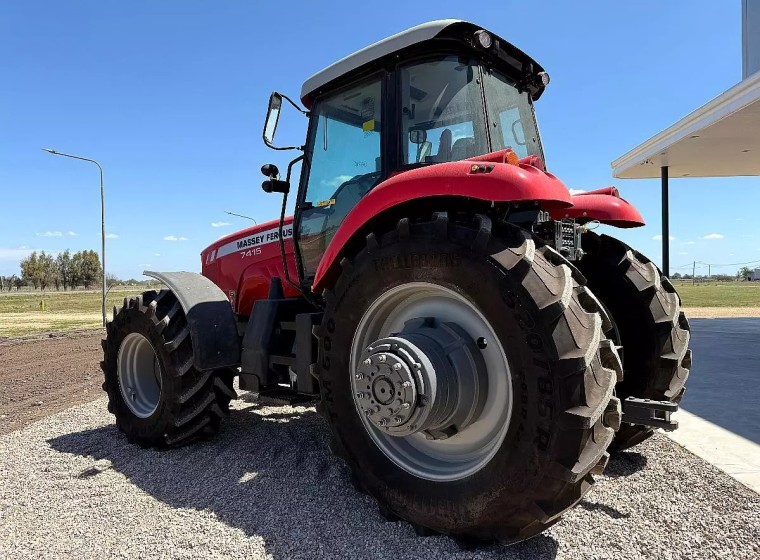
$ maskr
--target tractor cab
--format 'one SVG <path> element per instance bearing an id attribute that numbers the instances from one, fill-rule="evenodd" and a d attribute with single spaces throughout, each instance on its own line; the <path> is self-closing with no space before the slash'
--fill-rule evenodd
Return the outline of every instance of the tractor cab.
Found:
<path id="1" fill-rule="evenodd" d="M 532 155 L 544 158 L 532 103 L 540 96 L 549 77 L 536 62 L 504 40 L 472 24 L 454 19 L 420 25 L 356 52 L 309 78 L 303 85 L 301 101 L 309 110 L 309 126 L 304 151 L 294 228 L 300 279 L 313 278 L 324 253 L 343 219 L 369 191 L 393 175 L 420 167 L 467 159 L 509 148 L 520 158 Z M 263 136 L 271 148 L 283 96 L 274 93 Z"/>

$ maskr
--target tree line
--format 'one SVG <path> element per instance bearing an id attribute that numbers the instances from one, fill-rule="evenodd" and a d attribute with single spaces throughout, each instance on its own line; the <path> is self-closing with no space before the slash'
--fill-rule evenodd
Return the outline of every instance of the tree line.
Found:
<path id="1" fill-rule="evenodd" d="M 18 290 L 23 286 L 31 286 L 35 289 L 43 290 L 53 287 L 57 290 L 73 289 L 79 286 L 88 289 L 97 283 L 102 274 L 101 262 L 98 253 L 93 250 L 80 251 L 73 254 L 67 249 L 56 257 L 44 251 L 34 252 L 20 262 L 21 278 L 16 275 L 8 276 L 0 276 L 0 290 L 4 289 L 10 291 L 13 286 Z"/>

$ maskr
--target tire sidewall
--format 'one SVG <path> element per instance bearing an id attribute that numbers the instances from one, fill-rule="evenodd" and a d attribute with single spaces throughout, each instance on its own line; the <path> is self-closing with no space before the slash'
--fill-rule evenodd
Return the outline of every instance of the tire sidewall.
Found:
<path id="1" fill-rule="evenodd" d="M 169 355 L 165 349 L 165 341 L 151 319 L 145 314 L 134 308 L 128 308 L 119 313 L 113 322 L 109 323 L 108 347 L 106 352 L 105 383 L 114 388 L 111 395 L 117 421 L 121 429 L 140 439 L 155 439 L 155 434 L 163 434 L 170 426 L 170 408 L 168 403 L 173 402 L 171 396 L 176 389 L 172 373 L 174 369 Z M 142 334 L 150 343 L 158 359 L 161 378 L 161 387 L 158 405 L 153 413 L 147 417 L 142 418 L 135 415 L 125 401 L 118 375 L 118 353 L 125 338 L 132 333 Z"/>
<path id="2" fill-rule="evenodd" d="M 541 322 L 536 304 L 516 277 L 490 259 L 471 250 L 468 246 L 450 240 L 415 239 L 386 244 L 374 251 L 362 253 L 337 282 L 333 301 L 328 300 L 319 355 L 324 406 L 339 440 L 343 443 L 345 458 L 362 474 L 361 481 L 374 496 L 400 514 L 413 509 L 415 517 L 424 525 L 443 531 L 463 523 L 477 525 L 479 518 L 491 519 L 507 515 L 510 509 L 522 509 L 541 476 L 541 470 L 548 457 L 556 412 L 563 409 L 550 370 L 557 357 L 549 327 Z M 350 351 L 358 323 L 371 303 L 386 290 L 410 282 L 429 282 L 451 289 L 467 298 L 489 321 L 505 352 L 511 373 L 512 409 L 508 431 L 496 454 L 476 473 L 456 481 L 436 482 L 416 477 L 395 464 L 375 444 L 356 410 L 350 380 Z"/>

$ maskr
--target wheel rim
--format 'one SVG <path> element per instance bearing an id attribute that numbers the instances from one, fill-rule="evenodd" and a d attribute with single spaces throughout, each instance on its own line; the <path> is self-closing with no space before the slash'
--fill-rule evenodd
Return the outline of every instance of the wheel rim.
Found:
<path id="1" fill-rule="evenodd" d="M 157 354 L 149 340 L 139 333 L 130 333 L 124 338 L 118 352 L 117 361 L 117 370 L 119 385 L 123 399 L 132 413 L 141 418 L 145 418 L 154 413 L 158 406 L 161 393 L 161 372 Z"/>
<path id="2" fill-rule="evenodd" d="M 351 351 L 351 382 L 354 403 L 362 423 L 376 445 L 395 465 L 420 478 L 438 481 L 454 481 L 471 475 L 486 465 L 500 448 L 508 429 L 512 411 L 511 375 L 508 361 L 501 344 L 489 322 L 472 302 L 453 290 L 433 283 L 415 282 L 395 287 L 378 297 L 362 316 L 353 339 Z M 372 423 L 361 406 L 359 397 L 363 397 L 358 372 L 366 352 L 376 340 L 401 332 L 407 322 L 420 318 L 430 318 L 456 324 L 474 340 L 484 337 L 488 342 L 485 348 L 480 349 L 487 378 L 485 402 L 476 419 L 465 428 L 447 439 L 428 439 L 420 432 L 401 437 L 389 435 Z"/>

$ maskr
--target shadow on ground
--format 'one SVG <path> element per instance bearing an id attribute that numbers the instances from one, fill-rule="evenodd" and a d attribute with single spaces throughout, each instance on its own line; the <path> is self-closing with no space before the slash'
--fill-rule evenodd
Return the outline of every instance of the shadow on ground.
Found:
<path id="1" fill-rule="evenodd" d="M 106 460 L 139 488 L 172 507 L 210 511 L 229 526 L 240 529 L 250 536 L 261 535 L 269 554 L 276 558 L 315 557 L 428 558 L 437 556 L 472 558 L 476 551 L 478 558 L 552 559 L 557 556 L 558 542 L 547 534 L 510 547 L 496 545 L 465 552 L 449 537 L 418 537 L 406 522 L 386 522 L 379 514 L 373 499 L 354 490 L 350 483 L 347 468 L 327 452 L 327 427 L 312 409 L 305 408 L 291 414 L 260 414 L 258 405 L 250 405 L 242 410 L 235 410 L 217 438 L 210 442 L 161 453 L 132 446 L 112 425 L 57 437 L 47 442 L 57 451 L 91 457 L 98 461 Z M 97 477 L 103 467 L 90 467 L 79 473 L 79 477 Z"/>
<path id="2" fill-rule="evenodd" d="M 756 386 L 760 364 L 760 352 L 756 349 L 760 336 L 760 318 L 722 318 L 718 319 L 694 319 L 690 321 L 692 338 L 690 344 L 693 350 L 693 365 L 687 384 L 687 388 L 682 405 L 685 410 L 760 445 L 760 409 L 757 405 L 756 393 L 746 388 Z"/>
<path id="3" fill-rule="evenodd" d="M 632 451 L 628 450 L 612 454 L 609 462 L 604 471 L 604 475 L 612 478 L 625 477 L 632 475 L 646 468 L 647 464 L 647 457 L 636 451 Z"/>

